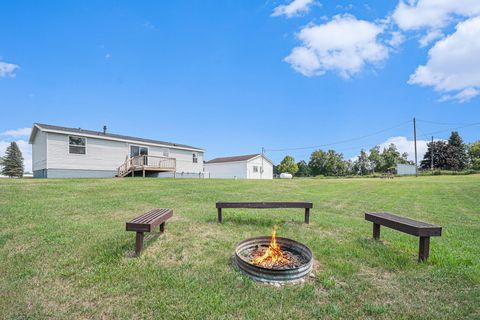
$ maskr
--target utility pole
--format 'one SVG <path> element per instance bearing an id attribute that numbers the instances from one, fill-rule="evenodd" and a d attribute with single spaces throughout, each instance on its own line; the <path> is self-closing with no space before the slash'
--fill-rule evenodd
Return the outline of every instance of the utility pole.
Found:
<path id="1" fill-rule="evenodd" d="M 415 157 L 415 167 L 416 177 L 418 177 L 418 171 L 417 154 L 417 149 L 416 132 L 416 121 L 414 116 L 413 120 L 414 138 Z"/>
<path id="2" fill-rule="evenodd" d="M 433 139 L 433 135 L 431 138 L 431 165 L 432 175 L 434 175 L 434 152 L 433 147 L 434 149 Z"/>

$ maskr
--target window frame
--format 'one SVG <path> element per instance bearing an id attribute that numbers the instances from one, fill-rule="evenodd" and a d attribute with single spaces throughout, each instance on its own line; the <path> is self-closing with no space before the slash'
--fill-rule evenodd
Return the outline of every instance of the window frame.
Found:
<path id="1" fill-rule="evenodd" d="M 147 150 L 147 156 L 151 155 L 150 154 L 150 150 L 149 146 L 142 145 L 138 144 L 135 144 L 131 143 L 133 144 L 129 144 L 128 153 L 129 157 L 132 157 L 131 153 L 131 149 L 132 145 L 134 147 L 138 147 L 139 149 L 139 156 L 140 154 L 140 149 L 142 148 L 146 148 Z"/>
<path id="2" fill-rule="evenodd" d="M 192 153 L 192 163 L 198 164 L 198 157 L 197 153 Z"/>
<path id="3" fill-rule="evenodd" d="M 162 156 L 162 157 L 169 158 L 170 156 L 170 149 L 168 148 L 161 148 Z"/>
<path id="4" fill-rule="evenodd" d="M 88 137 L 73 135 L 68 135 L 68 139 L 67 143 L 68 153 L 69 155 L 80 156 L 86 156 L 87 154 Z M 71 137 L 84 139 L 85 140 L 85 144 L 84 146 L 72 145 L 70 143 L 70 139 Z M 85 153 L 74 153 L 70 152 L 70 148 L 71 146 L 78 147 L 84 147 L 85 151 Z"/>
<path id="5" fill-rule="evenodd" d="M 255 165 L 253 165 L 253 173 L 258 173 L 259 171 L 259 166 Z"/>

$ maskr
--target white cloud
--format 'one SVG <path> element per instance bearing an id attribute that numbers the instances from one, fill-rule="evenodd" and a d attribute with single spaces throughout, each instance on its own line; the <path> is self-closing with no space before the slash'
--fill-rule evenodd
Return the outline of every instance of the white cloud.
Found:
<path id="1" fill-rule="evenodd" d="M 429 50 L 427 63 L 417 67 L 416 71 L 411 75 L 408 83 L 434 87 L 437 91 L 454 94 L 444 96 L 441 100 L 457 99 L 460 103 L 467 101 L 479 94 L 480 84 L 480 64 L 478 63 L 480 55 L 480 17 L 476 17 L 467 20 L 458 24 L 454 33 L 439 41 Z"/>
<path id="2" fill-rule="evenodd" d="M 442 102 L 451 100 L 455 100 L 461 103 L 466 102 L 467 102 L 479 94 L 480 94 L 480 91 L 476 89 L 472 88 L 467 88 L 454 95 L 449 95 L 447 94 L 442 96 L 438 101 Z"/>
<path id="3" fill-rule="evenodd" d="M 18 137 L 22 137 L 29 136 L 31 132 L 31 128 L 29 127 L 27 128 L 21 128 L 13 130 L 8 130 L 4 132 L 0 133 L 1 136 L 6 136 L 15 138 Z"/>
<path id="4" fill-rule="evenodd" d="M 476 0 L 410 0 L 407 2 L 400 0 L 392 16 L 397 25 L 403 30 L 417 30 L 422 28 L 437 29 L 441 28 L 447 25 L 458 17 L 472 17 L 480 14 L 480 1 Z"/>
<path id="5" fill-rule="evenodd" d="M 396 48 L 405 41 L 405 37 L 401 32 L 397 31 L 393 31 L 391 34 L 392 36 L 390 40 L 389 39 L 388 44 L 394 48 Z"/>
<path id="6" fill-rule="evenodd" d="M 32 172 L 32 149 L 30 144 L 25 140 L 17 140 L 14 142 L 16 142 L 22 153 L 22 155 L 24 159 L 24 164 L 25 172 Z M 1 140 L 0 141 L 0 157 L 4 156 L 7 148 L 10 145 L 11 141 Z"/>
<path id="7" fill-rule="evenodd" d="M 392 143 L 396 145 L 398 151 L 402 154 L 406 151 L 408 154 L 408 160 L 415 161 L 415 155 L 414 140 L 408 140 L 408 138 L 403 136 L 398 136 L 396 137 L 391 137 L 379 145 L 381 151 L 386 148 Z M 425 140 L 417 140 L 417 154 L 418 164 L 422 160 L 424 155 L 428 151 L 427 143 L 432 142 Z"/>
<path id="8" fill-rule="evenodd" d="M 346 11 L 351 10 L 355 7 L 354 6 L 353 4 L 349 4 L 345 5 L 338 4 L 337 6 L 336 4 L 336 9 L 340 10 L 344 10 Z"/>
<path id="9" fill-rule="evenodd" d="M 427 46 L 431 43 L 436 40 L 444 37 L 444 34 L 439 30 L 432 30 L 430 31 L 419 39 L 419 43 L 422 48 Z"/>
<path id="10" fill-rule="evenodd" d="M 315 3 L 314 0 L 294 0 L 288 4 L 284 5 L 280 5 L 274 8 L 274 10 L 272 14 L 272 16 L 279 16 L 284 15 L 288 17 L 289 18 L 302 15 L 308 13 L 312 5 Z"/>
<path id="11" fill-rule="evenodd" d="M 108 54 L 105 54 L 105 59 L 110 59 L 111 58 L 111 54 L 110 53 L 106 53 Z"/>
<path id="12" fill-rule="evenodd" d="M 349 78 L 353 75 L 360 72 L 367 64 L 377 64 L 388 58 L 388 49 L 385 45 L 378 41 L 377 37 L 383 32 L 383 27 L 367 21 L 356 19 L 353 15 L 346 14 L 336 16 L 329 22 L 319 25 L 309 25 L 305 27 L 297 34 L 297 38 L 302 41 L 302 45 L 293 49 L 290 55 L 285 58 L 285 61 L 290 64 L 297 71 L 306 76 L 322 75 L 327 71 L 335 71 L 345 78 Z"/>
<path id="13" fill-rule="evenodd" d="M 1 61 L 0 62 L 0 78 L 9 76 L 10 77 L 15 77 L 15 70 L 19 68 L 19 66 L 14 64 L 8 63 Z"/>

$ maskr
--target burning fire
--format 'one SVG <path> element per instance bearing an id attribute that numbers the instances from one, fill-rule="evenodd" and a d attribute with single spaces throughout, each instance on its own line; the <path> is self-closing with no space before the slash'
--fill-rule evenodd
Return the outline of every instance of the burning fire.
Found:
<path id="1" fill-rule="evenodd" d="M 292 263 L 292 262 L 287 253 L 282 251 L 280 246 L 278 244 L 276 238 L 276 232 L 279 226 L 275 225 L 273 229 L 270 243 L 267 249 L 262 253 L 259 249 L 256 253 L 252 261 L 253 264 L 268 268 L 272 268 L 272 267 L 288 265 Z"/>

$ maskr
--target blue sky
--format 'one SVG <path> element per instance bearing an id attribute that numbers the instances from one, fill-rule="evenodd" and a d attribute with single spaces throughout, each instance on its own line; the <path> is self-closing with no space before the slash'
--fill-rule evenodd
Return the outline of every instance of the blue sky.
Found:
<path id="1" fill-rule="evenodd" d="M 436 139 L 448 138 L 449 129 L 480 121 L 480 72 L 478 60 L 480 53 L 480 5 L 464 0 L 441 5 L 432 0 L 422 0 L 405 3 L 397 1 L 315 1 L 311 0 L 261 1 L 67 1 L 21 1 L 1 2 L 0 14 L 0 153 L 9 141 L 19 141 L 28 159 L 29 155 L 24 129 L 36 122 L 100 130 L 105 123 L 111 132 L 189 144 L 207 149 L 206 158 L 260 152 L 263 145 L 268 150 L 322 145 L 381 132 L 365 138 L 330 146 L 351 159 L 359 149 L 396 140 L 403 151 L 411 151 L 412 128 L 409 119 L 418 117 L 419 137 L 426 140 L 433 131 Z M 266 152 L 277 163 L 286 153 L 307 160 L 313 149 Z M 479 139 L 479 126 L 468 126 L 458 130 L 467 142 Z"/>

